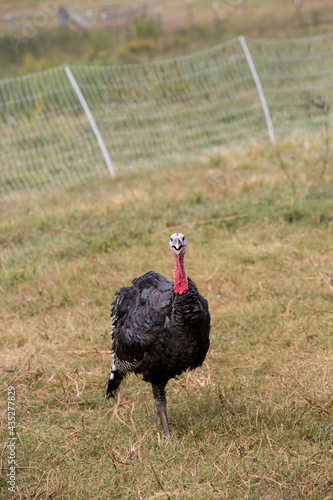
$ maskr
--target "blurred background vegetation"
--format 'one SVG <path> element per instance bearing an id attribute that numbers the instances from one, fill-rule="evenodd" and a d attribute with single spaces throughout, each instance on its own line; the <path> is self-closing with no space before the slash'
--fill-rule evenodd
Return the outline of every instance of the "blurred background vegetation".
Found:
<path id="1" fill-rule="evenodd" d="M 66 62 L 72 63 L 117 64 L 142 62 L 158 58 L 178 55 L 211 46 L 241 34 L 254 37 L 277 38 L 311 36 L 332 30 L 333 20 L 330 0 L 304 0 L 300 2 L 285 0 L 278 2 L 274 0 L 223 0 L 219 2 L 167 0 L 160 3 L 162 10 L 160 25 L 154 17 L 143 20 L 135 19 L 127 29 L 104 29 L 85 32 L 72 27 L 42 27 L 27 33 L 17 41 L 9 30 L 0 40 L 0 78 L 24 74 L 46 69 Z M 7 1 L 0 4 L 0 16 L 47 9 L 47 0 Z M 90 5 L 92 0 L 72 1 L 63 2 L 70 7 Z M 94 5 L 105 4 L 104 0 L 98 0 Z"/>

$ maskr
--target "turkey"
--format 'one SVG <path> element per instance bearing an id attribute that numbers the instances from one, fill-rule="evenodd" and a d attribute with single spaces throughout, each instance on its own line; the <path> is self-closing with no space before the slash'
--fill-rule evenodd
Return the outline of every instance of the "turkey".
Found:
<path id="1" fill-rule="evenodd" d="M 159 422 L 168 438 L 172 436 L 167 417 L 165 388 L 168 380 L 175 377 L 188 369 L 192 370 L 201 365 L 204 360 L 209 347 L 210 317 L 207 300 L 199 294 L 196 286 L 186 273 L 184 263 L 187 241 L 182 233 L 174 233 L 170 239 L 171 251 L 174 257 L 174 281 L 170 282 L 163 275 L 150 271 L 140 277 L 133 279 L 131 287 L 123 287 L 116 292 L 111 311 L 112 325 L 112 348 L 113 362 L 107 384 L 105 398 L 113 397 L 125 376 L 130 372 L 142 375 L 144 381 L 151 383 Z"/>

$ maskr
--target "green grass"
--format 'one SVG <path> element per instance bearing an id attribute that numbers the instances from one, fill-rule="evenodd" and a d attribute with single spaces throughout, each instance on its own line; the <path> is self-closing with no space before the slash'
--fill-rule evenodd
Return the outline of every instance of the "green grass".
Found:
<path id="1" fill-rule="evenodd" d="M 293 174 L 298 196 L 295 201 L 272 149 L 256 147 L 213 156 L 206 162 L 134 176 L 93 182 L 82 186 L 0 206 L 0 233 L 1 255 L 0 290 L 1 323 L 0 340 L 2 443 L 8 442 L 6 412 L 8 384 L 16 387 L 17 455 L 17 492 L 13 498 L 42 499 L 172 498 L 333 499 L 332 456 L 332 338 L 333 330 L 332 207 L 332 174 L 329 169 L 324 181 L 318 181 L 318 152 L 322 144 L 299 140 L 294 144 L 286 144 L 280 151 L 284 158 L 294 152 Z M 150 387 L 135 376 L 128 377 L 115 400 L 108 403 L 102 397 L 110 363 L 109 306 L 116 289 L 152 268 L 172 279 L 172 257 L 168 249 L 168 239 L 175 227 L 183 230 L 189 243 L 186 260 L 187 270 L 202 294 L 208 298 L 212 317 L 211 346 L 203 367 L 168 383 L 168 411 L 175 439 L 167 441 L 156 424 L 156 413 Z M 2 488 L 6 488 L 8 448 L 2 447 Z"/>

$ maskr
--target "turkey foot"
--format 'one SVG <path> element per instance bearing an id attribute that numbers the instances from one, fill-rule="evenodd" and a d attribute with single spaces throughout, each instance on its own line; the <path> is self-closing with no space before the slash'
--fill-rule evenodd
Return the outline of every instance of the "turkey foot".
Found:
<path id="1" fill-rule="evenodd" d="M 166 409 L 166 404 L 165 385 L 152 384 L 153 395 L 155 400 L 157 411 L 158 421 L 165 433 L 168 438 L 172 438 L 172 434 L 169 426 Z"/>

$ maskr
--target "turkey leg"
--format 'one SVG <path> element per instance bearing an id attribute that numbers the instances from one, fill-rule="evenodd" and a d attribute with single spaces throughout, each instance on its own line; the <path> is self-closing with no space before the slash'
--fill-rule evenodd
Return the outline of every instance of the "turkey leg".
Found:
<path id="1" fill-rule="evenodd" d="M 172 438 L 172 436 L 168 421 L 166 409 L 166 403 L 167 405 L 165 390 L 165 384 L 162 385 L 152 384 L 153 395 L 155 400 L 157 410 L 157 414 L 159 423 L 163 429 L 168 438 Z"/>

